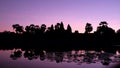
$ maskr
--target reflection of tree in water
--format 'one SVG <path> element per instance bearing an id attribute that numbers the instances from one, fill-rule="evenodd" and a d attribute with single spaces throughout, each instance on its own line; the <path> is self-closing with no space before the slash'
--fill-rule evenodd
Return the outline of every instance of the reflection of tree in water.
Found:
<path id="1" fill-rule="evenodd" d="M 18 49 L 13 50 L 15 51 L 10 55 L 10 59 L 11 58 L 14 60 L 16 60 L 22 56 L 22 51 Z"/>
<path id="2" fill-rule="evenodd" d="M 111 59 L 110 58 L 106 58 L 104 59 L 100 62 L 104 65 L 109 65 L 111 61 Z"/>
<path id="3" fill-rule="evenodd" d="M 63 53 L 61 52 L 57 52 L 56 51 L 55 56 L 56 63 L 59 63 L 63 61 Z"/>
<path id="4" fill-rule="evenodd" d="M 25 50 L 24 57 L 29 59 L 30 60 L 37 59 L 39 55 L 39 51 L 38 51 L 31 49 L 29 50 Z"/>
<path id="5" fill-rule="evenodd" d="M 32 50 L 26 50 L 24 54 L 24 57 L 30 59 L 28 60 L 32 60 L 34 55 L 34 54 Z"/>
<path id="6" fill-rule="evenodd" d="M 93 63 L 100 62 L 104 65 L 108 65 L 112 62 L 120 62 L 120 54 L 117 53 L 120 51 L 116 51 L 116 54 L 108 53 L 103 51 L 99 52 L 93 51 L 87 51 L 83 50 L 75 51 L 76 50 L 65 52 L 47 52 L 43 50 L 35 49 L 30 49 L 26 50 L 23 51 L 25 51 L 24 54 L 24 58 L 27 58 L 29 60 L 38 59 L 38 58 L 42 61 L 46 60 L 51 62 L 55 61 L 56 63 L 65 62 L 71 63 L 69 62 L 74 62 L 80 65 L 83 63 L 89 63 L 87 64 Z M 13 54 L 10 55 L 10 57 L 14 60 L 21 57 L 22 55 L 22 51 L 20 50 L 14 50 Z"/>
<path id="7" fill-rule="evenodd" d="M 84 57 L 83 61 L 87 63 L 95 63 L 94 58 L 96 58 L 95 53 L 86 53 L 85 57 Z"/>
<path id="8" fill-rule="evenodd" d="M 46 59 L 45 56 L 46 58 L 45 53 L 44 51 L 40 51 L 39 56 L 40 54 L 40 60 L 43 61 Z"/>
<path id="9" fill-rule="evenodd" d="M 113 56 L 111 54 L 103 52 L 103 54 L 102 52 L 99 56 L 99 60 L 100 59 L 102 64 L 105 65 L 109 65 L 111 61 L 110 56 Z"/>
<path id="10" fill-rule="evenodd" d="M 48 57 L 45 57 L 49 60 L 47 61 L 51 61 L 51 62 L 55 60 L 54 57 L 55 59 L 55 53 L 54 52 L 50 52 L 45 55 Z"/>

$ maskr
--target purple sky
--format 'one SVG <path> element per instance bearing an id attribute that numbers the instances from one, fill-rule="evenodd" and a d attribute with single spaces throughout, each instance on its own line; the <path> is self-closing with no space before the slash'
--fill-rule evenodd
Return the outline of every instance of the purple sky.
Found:
<path id="1" fill-rule="evenodd" d="M 120 28 L 120 0 L 0 0 L 0 31 L 8 30 L 12 30 L 11 24 L 12 25 L 17 23 L 24 26 L 31 24 L 33 24 L 40 25 L 44 23 L 45 24 L 48 26 L 52 25 L 50 24 L 54 24 L 54 25 L 59 22 L 63 21 L 65 25 L 65 29 L 68 23 L 69 24 L 70 24 L 73 29 L 73 31 L 75 30 L 79 30 L 79 32 L 84 32 L 84 28 L 87 22 L 91 23 L 94 28 L 95 31 L 96 29 L 96 28 L 102 20 L 103 21 L 107 21 L 109 24 L 109 26 L 116 30 Z"/>

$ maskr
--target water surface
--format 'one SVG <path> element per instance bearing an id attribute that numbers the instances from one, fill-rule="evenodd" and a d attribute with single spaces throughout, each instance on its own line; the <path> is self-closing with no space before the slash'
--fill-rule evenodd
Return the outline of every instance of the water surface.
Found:
<path id="1" fill-rule="evenodd" d="M 37 49 L 28 49 L 24 50 L 20 49 L 15 49 L 11 50 L 0 50 L 0 68 L 116 68 L 115 66 L 119 64 L 120 62 L 120 55 L 119 50 L 117 50 L 114 52 L 107 52 L 103 50 L 98 51 L 92 50 L 79 50 L 63 51 L 49 51 Z"/>

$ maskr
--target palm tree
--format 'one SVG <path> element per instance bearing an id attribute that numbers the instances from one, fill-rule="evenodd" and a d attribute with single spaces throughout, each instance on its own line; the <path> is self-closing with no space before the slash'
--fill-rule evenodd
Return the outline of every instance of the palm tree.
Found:
<path id="1" fill-rule="evenodd" d="M 85 33 L 90 33 L 93 29 L 92 25 L 90 23 L 86 23 L 85 29 Z"/>

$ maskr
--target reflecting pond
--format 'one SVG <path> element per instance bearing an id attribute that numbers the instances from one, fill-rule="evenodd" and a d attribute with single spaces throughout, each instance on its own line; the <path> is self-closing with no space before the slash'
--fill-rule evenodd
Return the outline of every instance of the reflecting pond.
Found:
<path id="1" fill-rule="evenodd" d="M 120 67 L 116 67 L 119 66 L 120 60 L 120 51 L 118 50 L 117 50 L 114 52 L 107 52 L 104 50 L 97 51 L 93 50 L 79 50 L 63 51 L 51 51 L 36 49 L 14 49 L 10 50 L 0 50 L 0 68 L 120 68 Z"/>

